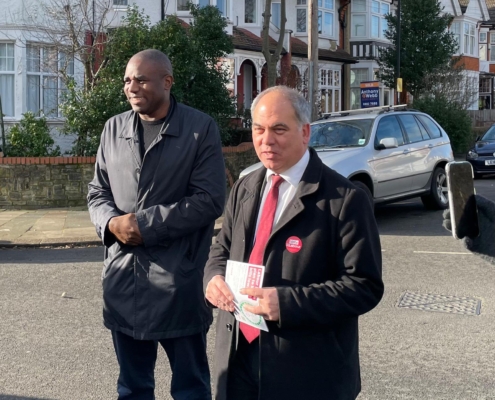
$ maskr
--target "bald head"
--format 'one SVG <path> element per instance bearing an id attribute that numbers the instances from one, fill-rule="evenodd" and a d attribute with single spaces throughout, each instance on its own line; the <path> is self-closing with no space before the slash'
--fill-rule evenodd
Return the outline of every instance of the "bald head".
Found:
<path id="1" fill-rule="evenodd" d="M 149 49 L 136 53 L 129 61 L 129 62 L 137 60 L 143 61 L 147 63 L 153 63 L 158 73 L 164 75 L 168 75 L 173 76 L 173 69 L 170 60 L 167 55 L 160 51 L 155 49 Z"/>
<path id="2" fill-rule="evenodd" d="M 172 67 L 170 60 L 165 54 L 157 50 L 150 49 L 135 54 L 129 61 L 126 68 L 124 79 L 124 91 L 134 111 L 138 113 L 143 120 L 155 120 L 164 118 L 167 115 L 170 104 L 170 91 L 173 84 Z"/>

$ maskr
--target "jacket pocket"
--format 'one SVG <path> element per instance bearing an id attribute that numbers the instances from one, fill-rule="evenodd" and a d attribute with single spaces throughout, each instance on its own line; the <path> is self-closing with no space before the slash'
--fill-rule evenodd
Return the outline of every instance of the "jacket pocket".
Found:
<path id="1" fill-rule="evenodd" d="M 115 260 L 119 255 L 120 251 L 121 253 L 121 247 L 120 245 L 117 241 L 109 247 L 105 252 L 105 258 L 103 262 L 103 268 L 101 278 L 102 280 L 106 278 L 111 267 Z"/>

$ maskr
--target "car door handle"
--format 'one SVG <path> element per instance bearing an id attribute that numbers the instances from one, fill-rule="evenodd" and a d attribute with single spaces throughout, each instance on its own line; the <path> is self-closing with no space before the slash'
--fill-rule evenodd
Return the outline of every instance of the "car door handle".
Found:
<path id="1" fill-rule="evenodd" d="M 411 150 L 407 149 L 403 151 L 403 154 L 408 154 L 411 152 L 409 151 Z"/>
<path id="2" fill-rule="evenodd" d="M 430 149 L 434 147 L 431 143 L 430 145 L 429 143 L 428 148 L 430 148 Z"/>

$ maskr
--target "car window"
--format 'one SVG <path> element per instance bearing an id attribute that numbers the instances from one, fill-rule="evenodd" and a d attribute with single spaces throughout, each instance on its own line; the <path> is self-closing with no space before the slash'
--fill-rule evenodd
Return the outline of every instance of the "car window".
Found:
<path id="1" fill-rule="evenodd" d="M 409 143 L 413 143 L 418 142 L 423 140 L 423 137 L 419 127 L 413 115 L 407 114 L 403 115 L 399 115 L 399 118 L 403 125 L 405 129 L 406 134 L 409 140 Z"/>
<path id="2" fill-rule="evenodd" d="M 378 125 L 375 137 L 375 148 L 379 144 L 382 139 L 387 138 L 396 138 L 399 146 L 404 145 L 404 140 L 401 127 L 395 116 L 389 116 L 381 119 Z"/>
<path id="3" fill-rule="evenodd" d="M 493 126 L 483 135 L 482 140 L 495 140 L 495 126 Z"/>
<path id="4" fill-rule="evenodd" d="M 428 132 L 421 122 L 418 120 L 416 116 L 415 115 L 415 119 L 417 124 L 418 125 L 422 135 L 423 139 L 423 140 L 427 140 L 431 139 L 431 138 Z"/>
<path id="5" fill-rule="evenodd" d="M 438 138 L 442 136 L 440 128 L 439 128 L 433 120 L 428 117 L 424 115 L 417 115 L 417 117 L 425 127 L 429 133 L 431 138 Z"/>
<path id="6" fill-rule="evenodd" d="M 309 145 L 314 148 L 323 147 L 357 147 L 364 146 L 368 141 L 373 120 L 371 119 L 357 119 L 355 120 L 351 120 L 331 121 L 323 123 L 319 123 L 311 125 L 311 133 Z"/>

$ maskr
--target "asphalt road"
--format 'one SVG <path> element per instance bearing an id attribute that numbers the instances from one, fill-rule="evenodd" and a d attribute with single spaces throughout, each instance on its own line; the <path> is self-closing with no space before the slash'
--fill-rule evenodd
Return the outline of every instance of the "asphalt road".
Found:
<path id="1" fill-rule="evenodd" d="M 383 247 L 385 294 L 380 306 L 360 319 L 362 380 L 364 388 L 358 400 L 411 399 L 431 399 L 466 400 L 495 399 L 495 267 L 470 254 L 441 227 L 441 212 L 425 211 L 418 199 L 378 208 L 376 212 Z M 101 287 L 100 283 L 102 248 L 0 250 L 0 400 L 21 399 L 57 400 L 114 399 L 118 370 L 109 333 L 101 324 Z M 157 399 L 168 399 L 170 372 L 164 352 L 160 351 L 156 370 Z M 495 200 L 495 178 L 476 181 L 477 192 Z M 213 348 L 214 329 L 209 334 L 210 354 Z M 398 306 L 431 308 L 437 311 L 427 311 Z"/>

